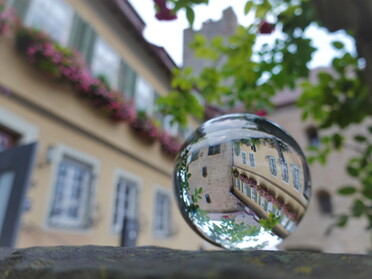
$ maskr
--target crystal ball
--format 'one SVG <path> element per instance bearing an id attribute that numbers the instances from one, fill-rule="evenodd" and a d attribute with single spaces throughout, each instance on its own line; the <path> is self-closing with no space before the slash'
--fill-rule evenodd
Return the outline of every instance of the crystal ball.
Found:
<path id="1" fill-rule="evenodd" d="M 220 247 L 233 250 L 273 249 L 294 231 L 303 217 L 308 206 L 311 192 L 310 174 L 304 154 L 294 139 L 282 128 L 276 124 L 261 117 L 249 114 L 230 114 L 211 119 L 203 124 L 190 135 L 182 147 L 177 157 L 173 177 L 175 192 L 181 213 L 186 221 L 194 231 L 206 240 Z"/>

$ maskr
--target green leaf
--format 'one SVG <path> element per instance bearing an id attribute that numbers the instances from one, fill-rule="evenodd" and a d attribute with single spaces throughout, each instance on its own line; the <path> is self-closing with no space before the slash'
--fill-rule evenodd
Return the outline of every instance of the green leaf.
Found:
<path id="1" fill-rule="evenodd" d="M 244 14 L 247 15 L 251 9 L 253 5 L 253 2 L 250 0 L 245 4 L 244 10 Z"/>
<path id="2" fill-rule="evenodd" d="M 348 220 L 348 216 L 344 215 L 340 215 L 342 216 L 339 216 L 338 221 L 336 225 L 339 227 L 345 227 L 345 224 L 346 226 Z"/>
<path id="3" fill-rule="evenodd" d="M 186 16 L 188 21 L 191 27 L 192 26 L 193 26 L 194 21 L 195 17 L 195 14 L 192 8 L 191 7 L 187 7 L 186 10 Z"/>
<path id="4" fill-rule="evenodd" d="M 368 188 L 363 190 L 362 191 L 363 196 L 370 200 L 372 200 L 372 189 Z"/>
<path id="5" fill-rule="evenodd" d="M 352 210 L 353 216 L 358 217 L 359 217 L 367 211 L 367 209 L 363 202 L 360 199 L 356 199 L 358 200 L 355 200 L 353 206 L 352 205 Z"/>
<path id="6" fill-rule="evenodd" d="M 354 168 L 350 166 L 348 166 L 347 169 L 348 174 L 353 177 L 358 177 L 359 173 L 359 170 L 356 168 Z"/>
<path id="7" fill-rule="evenodd" d="M 354 137 L 355 140 L 359 142 L 366 142 L 367 140 L 367 138 L 361 135 L 358 135 Z"/>
<path id="8" fill-rule="evenodd" d="M 344 48 L 344 44 L 342 42 L 338 41 L 333 41 L 332 44 L 336 49 L 340 50 Z"/>
<path id="9" fill-rule="evenodd" d="M 356 188 L 352 186 L 346 186 L 344 187 L 339 189 L 338 192 L 341 195 L 350 195 L 355 193 L 356 192 Z"/>

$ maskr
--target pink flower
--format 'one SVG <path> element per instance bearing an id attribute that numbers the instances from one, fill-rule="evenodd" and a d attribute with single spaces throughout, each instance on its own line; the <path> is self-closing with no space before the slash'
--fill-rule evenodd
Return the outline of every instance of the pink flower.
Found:
<path id="1" fill-rule="evenodd" d="M 274 31 L 275 27 L 275 25 L 268 22 L 264 20 L 265 21 L 262 21 L 259 27 L 259 33 L 262 34 L 270 34 Z"/>
<path id="2" fill-rule="evenodd" d="M 178 152 L 179 151 L 181 146 L 177 139 L 166 132 L 163 132 L 159 138 L 161 146 L 162 149 L 169 154 L 173 156 L 175 156 Z"/>
<path id="3" fill-rule="evenodd" d="M 177 17 L 175 13 L 170 9 L 166 6 L 166 0 L 154 0 L 155 5 L 157 12 L 155 16 L 158 20 L 172 20 L 177 19 Z"/>
<path id="4" fill-rule="evenodd" d="M 267 111 L 265 109 L 261 109 L 257 111 L 254 113 L 258 116 L 264 117 L 267 116 Z"/>

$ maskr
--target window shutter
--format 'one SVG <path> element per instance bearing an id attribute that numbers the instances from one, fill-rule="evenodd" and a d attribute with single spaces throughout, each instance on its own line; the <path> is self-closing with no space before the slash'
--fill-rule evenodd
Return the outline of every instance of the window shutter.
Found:
<path id="1" fill-rule="evenodd" d="M 17 13 L 20 19 L 24 20 L 26 16 L 28 9 L 32 1 L 28 0 L 9 0 L 8 3 L 13 6 Z"/>
<path id="2" fill-rule="evenodd" d="M 94 43 L 97 35 L 93 28 L 85 21 L 79 15 L 75 14 L 73 21 L 72 33 L 70 39 L 69 45 L 74 48 L 81 52 L 89 65 L 91 63 L 94 47 Z"/>
<path id="3" fill-rule="evenodd" d="M 127 63 L 122 60 L 121 63 L 120 67 L 119 80 L 119 89 L 125 92 L 125 97 L 129 100 L 134 99 L 135 87 L 137 76 L 135 72 Z"/>

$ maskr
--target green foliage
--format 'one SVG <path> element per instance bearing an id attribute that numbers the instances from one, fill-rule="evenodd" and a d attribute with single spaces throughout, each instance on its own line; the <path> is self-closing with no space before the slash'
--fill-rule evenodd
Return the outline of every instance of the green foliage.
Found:
<path id="1" fill-rule="evenodd" d="M 368 228 L 372 230 L 372 146 L 370 140 L 372 133 L 372 126 L 365 135 L 359 134 L 354 136 L 354 142 L 350 143 L 344 135 L 344 130 L 354 124 L 360 123 L 372 115 L 372 104 L 371 91 L 366 84 L 364 69 L 360 67 L 360 57 L 348 52 L 342 42 L 335 41 L 331 44 L 340 53 L 332 60 L 332 70 L 318 72 L 315 82 L 309 80 L 309 70 L 307 66 L 315 50 L 311 40 L 304 37 L 304 32 L 309 26 L 318 24 L 312 0 L 250 0 L 245 3 L 244 14 L 253 13 L 256 19 L 250 26 L 240 26 L 232 36 L 224 39 L 220 37 L 210 40 L 197 34 L 190 46 L 195 52 L 196 57 L 207 61 L 207 66 L 197 75 L 190 69 L 178 70 L 174 72 L 173 86 L 176 90 L 161 100 L 162 109 L 175 115 L 177 120 L 185 125 L 188 115 L 203 116 L 203 104 L 197 101 L 196 93 L 210 104 L 234 106 L 238 103 L 244 105 L 248 112 L 263 109 L 270 111 L 272 107 L 270 100 L 280 89 L 301 87 L 302 93 L 298 100 L 298 105 L 302 111 L 302 119 L 313 122 L 320 130 L 321 139 L 319 147 L 310 147 L 309 161 L 326 164 L 328 156 L 334 151 L 342 151 L 346 148 L 355 150 L 355 156 L 351 158 L 346 167 L 346 172 L 354 178 L 355 184 L 342 187 L 337 193 L 354 198 L 354 202 L 349 213 L 338 216 L 334 226 L 344 227 L 350 218 L 366 217 L 369 223 Z M 255 45 L 257 38 L 264 35 L 259 33 L 261 24 L 268 19 L 275 25 L 275 31 L 281 31 L 282 35 L 271 44 L 263 44 L 259 50 Z M 192 9 L 194 5 L 209 1 L 171 0 L 175 5 L 175 9 Z M 194 22 L 194 16 L 190 11 L 186 11 L 190 23 Z"/>
<path id="2" fill-rule="evenodd" d="M 267 231 L 272 231 L 274 227 L 278 224 L 279 224 L 281 216 L 275 216 L 275 214 L 271 213 L 270 212 L 267 219 L 260 219 L 260 225 Z"/>
<path id="3" fill-rule="evenodd" d="M 345 186 L 341 188 L 338 191 L 339 194 L 344 195 L 350 195 L 356 193 L 356 188 L 352 186 Z"/>
<path id="4" fill-rule="evenodd" d="M 194 5 L 204 4 L 208 4 L 209 2 L 209 0 L 168 0 L 173 6 L 173 10 L 175 13 L 179 11 L 180 10 L 185 10 L 187 19 L 191 27 L 193 25 L 195 17 L 195 14 L 193 9 Z"/>

